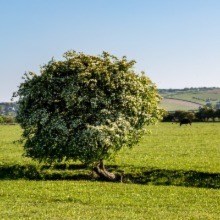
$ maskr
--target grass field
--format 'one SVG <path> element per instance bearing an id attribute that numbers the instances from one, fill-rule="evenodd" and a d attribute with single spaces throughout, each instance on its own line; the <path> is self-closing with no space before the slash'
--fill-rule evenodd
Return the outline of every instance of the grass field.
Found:
<path id="1" fill-rule="evenodd" d="M 64 172 L 67 178 L 81 172 L 90 173 L 88 169 L 84 171 L 76 169 L 72 170 L 73 164 L 66 170 L 62 170 L 61 166 L 53 169 L 39 170 L 42 172 L 55 173 L 56 181 L 37 180 L 29 180 L 28 176 L 22 177 L 23 173 L 19 176 L 17 171 L 13 173 L 13 169 L 31 166 L 36 167 L 37 163 L 21 156 L 23 152 L 22 145 L 13 142 L 19 139 L 22 131 L 18 126 L 0 125 L 0 219 L 219 219 L 220 213 L 220 144 L 219 139 L 220 123 L 195 123 L 191 126 L 181 126 L 169 123 L 160 123 L 155 126 L 150 126 L 151 134 L 144 137 L 139 145 L 131 149 L 124 148 L 113 160 L 108 162 L 107 168 L 115 171 L 124 173 L 124 183 L 114 183 L 100 182 L 95 179 L 85 181 L 80 177 L 77 181 L 65 180 Z M 12 173 L 5 174 L 4 168 Z"/>
<path id="2" fill-rule="evenodd" d="M 91 219 L 132 219 L 136 220 L 147 219 L 165 219 L 169 220 L 176 219 L 194 219 L 215 220 L 219 219 L 220 211 L 220 191 L 212 189 L 205 189 L 165 186 L 152 186 L 129 184 L 116 184 L 110 183 L 81 181 L 77 182 L 71 181 L 28 181 L 19 180 L 15 181 L 0 181 L 0 219 L 76 219 L 80 219 L 84 220 Z"/>

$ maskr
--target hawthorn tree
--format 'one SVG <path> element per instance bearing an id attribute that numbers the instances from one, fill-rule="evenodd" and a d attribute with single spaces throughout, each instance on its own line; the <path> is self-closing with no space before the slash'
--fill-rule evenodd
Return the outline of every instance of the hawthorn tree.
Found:
<path id="1" fill-rule="evenodd" d="M 124 146 L 131 147 L 137 144 L 144 132 L 146 125 L 153 124 L 161 118 L 162 110 L 158 108 L 160 98 L 157 92 L 156 87 L 144 73 L 140 74 L 135 73 L 133 69 L 135 61 L 128 61 L 125 56 L 120 59 L 106 52 L 99 56 L 93 56 L 73 51 L 69 51 L 64 54 L 64 60 L 60 61 L 52 60 L 41 68 L 41 75 L 37 75 L 33 72 L 25 73 L 23 78 L 24 82 L 20 84 L 18 91 L 13 95 L 18 98 L 18 104 L 19 108 L 17 116 L 17 120 L 23 129 L 25 155 L 39 161 L 54 162 L 72 160 L 78 160 L 85 164 L 93 165 L 95 172 L 106 179 L 116 180 L 116 175 L 107 171 L 103 161 L 109 159 L 112 154 L 118 151 Z"/>

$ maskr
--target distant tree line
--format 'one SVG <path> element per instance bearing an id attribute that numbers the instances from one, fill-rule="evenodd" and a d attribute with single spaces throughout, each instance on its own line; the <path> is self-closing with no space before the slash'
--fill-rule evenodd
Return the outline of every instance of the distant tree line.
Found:
<path id="1" fill-rule="evenodd" d="M 163 119 L 164 122 L 177 122 L 183 119 L 183 118 L 187 118 L 191 120 L 192 121 L 204 122 L 207 121 L 219 121 L 220 119 L 220 109 L 214 109 L 206 106 L 204 107 L 199 108 L 199 110 L 195 112 L 191 111 L 180 111 L 180 110 L 172 112 L 167 112 Z"/>
<path id="2" fill-rule="evenodd" d="M 220 102 L 213 103 L 209 102 L 207 102 L 205 106 L 210 108 L 219 109 L 220 109 Z M 216 101 L 212 99 L 211 101 Z"/>
<path id="3" fill-rule="evenodd" d="M 13 102 L 4 102 L 0 103 L 0 116 L 3 115 L 11 115 L 15 116 L 18 109 L 18 107 L 17 103 Z"/>
<path id="4" fill-rule="evenodd" d="M 2 115 L 1 117 L 0 115 L 0 124 L 14 124 L 16 121 L 15 116 L 6 115 Z"/>
<path id="5" fill-rule="evenodd" d="M 13 102 L 3 102 L 1 103 L 0 104 L 0 124 L 13 124 L 17 121 L 16 120 L 15 118 L 17 113 L 18 107 L 17 103 Z"/>
<path id="6" fill-rule="evenodd" d="M 181 89 L 170 89 L 172 88 L 168 89 L 160 89 L 157 91 L 161 94 L 164 93 L 177 92 L 192 91 L 205 91 L 210 90 L 219 89 L 219 87 L 191 87 L 187 88 L 188 87 Z"/>

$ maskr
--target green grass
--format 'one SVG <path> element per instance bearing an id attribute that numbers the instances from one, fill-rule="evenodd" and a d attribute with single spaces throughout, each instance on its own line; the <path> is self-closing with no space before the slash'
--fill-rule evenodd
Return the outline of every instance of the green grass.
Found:
<path id="1" fill-rule="evenodd" d="M 187 171 L 191 170 L 203 172 L 211 172 L 215 173 L 220 171 L 220 144 L 219 140 L 220 128 L 220 123 L 193 123 L 192 126 L 187 125 L 179 126 L 179 124 L 166 123 L 162 123 L 150 127 L 152 135 L 146 135 L 142 140 L 139 145 L 130 150 L 126 148 L 116 158 L 116 163 L 120 166 L 148 167 L 155 168 L 173 170 L 183 170 Z"/>
<path id="2" fill-rule="evenodd" d="M 28 158 L 22 157 L 23 151 L 22 145 L 17 142 L 21 137 L 22 132 L 21 128 L 17 125 L 0 125 L 0 165 L 3 164 L 19 164 L 34 163 Z"/>
<path id="3" fill-rule="evenodd" d="M 118 184 L 98 182 L 92 182 L 80 181 L 78 182 L 70 181 L 0 181 L 0 219 L 79 219 L 146 219 L 202 219 L 206 219 L 215 220 L 219 219 L 220 213 L 220 190 L 164 186 L 152 186 L 128 184 Z"/>
<path id="4" fill-rule="evenodd" d="M 220 156 L 219 143 L 220 123 L 195 123 L 191 126 L 179 126 L 178 124 L 166 123 L 159 123 L 158 125 L 148 127 L 152 130 L 152 135 L 145 135 L 138 146 L 131 149 L 125 148 L 118 153 L 113 160 L 107 162 L 107 169 L 123 175 L 123 181 L 127 183 L 135 183 L 161 185 L 170 185 L 187 186 L 216 188 L 220 188 L 220 172 Z M 76 180 L 85 180 L 96 179 L 89 168 L 82 167 L 79 163 L 75 162 L 56 164 L 52 167 L 45 166 L 43 163 L 39 165 L 35 162 L 28 158 L 22 157 L 23 152 L 22 145 L 13 143 L 20 138 L 21 130 L 18 126 L 0 126 L 0 133 L 2 137 L 0 144 L 1 148 L 0 165 L 0 179 L 17 179 L 22 178 L 29 179 L 62 180 L 67 179 Z"/>
<path id="5" fill-rule="evenodd" d="M 21 145 L 13 142 L 19 139 L 22 131 L 18 126 L 10 126 L 4 125 L 0 126 L 0 219 L 170 219 L 219 219 L 220 213 L 220 147 L 219 143 L 220 123 L 194 123 L 190 126 L 167 123 L 160 123 L 155 126 L 149 126 L 153 134 L 144 136 L 139 145 L 131 149 L 124 148 L 121 152 L 116 155 L 115 159 L 107 163 L 107 168 L 116 172 L 124 172 L 124 183 L 115 183 L 101 182 L 89 176 L 90 171 L 79 166 L 79 164 L 70 163 L 65 171 L 65 164 L 57 164 L 53 169 L 39 168 L 35 162 L 22 156 L 23 150 Z M 44 180 L 36 181 L 27 179 L 38 179 L 41 174 Z M 61 180 L 73 178 L 79 181 L 67 180 Z M 50 179 L 58 179 L 55 181 L 45 181 Z"/>
<path id="6" fill-rule="evenodd" d="M 141 140 L 140 144 L 131 149 L 125 148 L 117 154 L 114 160 L 107 163 L 110 165 L 114 165 L 123 168 L 137 168 L 144 167 L 174 170 L 183 170 L 187 171 L 192 170 L 203 172 L 209 172 L 214 173 L 220 171 L 220 152 L 219 145 L 220 123 L 213 123 L 193 123 L 192 126 L 187 125 L 179 126 L 179 124 L 165 123 L 160 123 L 155 126 L 148 127 L 151 131 L 151 135 L 145 135 Z M 0 164 L 4 165 L 25 164 L 36 164 L 30 159 L 22 156 L 23 152 L 22 145 L 14 142 L 20 138 L 22 130 L 18 125 L 13 126 L 9 125 L 2 125 L 0 128 Z"/>

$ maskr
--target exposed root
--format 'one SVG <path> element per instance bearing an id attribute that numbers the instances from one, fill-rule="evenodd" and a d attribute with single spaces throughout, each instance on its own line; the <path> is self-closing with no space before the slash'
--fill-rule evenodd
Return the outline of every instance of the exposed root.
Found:
<path id="1" fill-rule="evenodd" d="M 101 162 L 97 164 L 94 168 L 95 173 L 102 179 L 108 181 L 118 181 L 122 182 L 122 180 L 123 176 L 121 175 L 112 173 L 107 171 L 105 168 L 103 161 L 99 161 Z"/>

